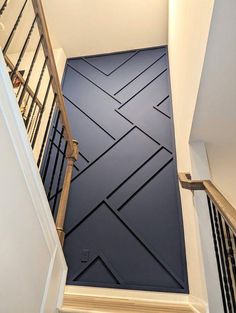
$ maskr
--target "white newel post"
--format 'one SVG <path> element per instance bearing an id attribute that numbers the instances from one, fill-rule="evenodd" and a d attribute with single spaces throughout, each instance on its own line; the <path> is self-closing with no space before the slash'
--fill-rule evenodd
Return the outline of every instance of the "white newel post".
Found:
<path id="1" fill-rule="evenodd" d="M 9 313 L 55 313 L 57 307 L 61 306 L 64 290 L 67 268 L 61 246 L 59 242 L 54 223 L 41 179 L 35 162 L 30 144 L 28 140 L 24 124 L 20 113 L 1 51 L 0 52 L 0 159 L 0 236 L 1 240 L 0 249 L 0 312 Z"/>

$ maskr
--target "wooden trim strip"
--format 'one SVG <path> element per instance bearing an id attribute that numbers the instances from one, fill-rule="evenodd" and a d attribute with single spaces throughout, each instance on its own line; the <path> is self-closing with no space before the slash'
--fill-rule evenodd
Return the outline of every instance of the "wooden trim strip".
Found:
<path id="1" fill-rule="evenodd" d="M 236 233 L 236 210 L 222 194 L 215 186 L 210 180 L 191 180 L 191 175 L 188 173 L 179 173 L 179 178 L 182 188 L 194 191 L 195 190 L 205 190 L 207 194 L 215 205 L 218 210 L 220 213 L 224 218 L 234 233 L 235 235 Z"/>
<path id="2" fill-rule="evenodd" d="M 102 296 L 96 296 L 69 294 L 65 294 L 64 299 L 63 308 L 59 311 L 62 313 L 70 313 L 75 312 L 80 313 L 84 312 L 97 313 L 119 313 L 123 312 L 128 313 L 134 312 L 151 313 L 193 313 L 194 311 L 188 303 L 182 303 L 167 301 L 158 301 L 146 299 L 142 299 L 131 297 L 124 298 L 120 297 Z"/>
<path id="3" fill-rule="evenodd" d="M 42 45 L 43 47 L 44 53 L 48 58 L 48 63 L 47 61 L 48 69 L 50 74 L 53 78 L 52 85 L 54 93 L 57 95 L 57 105 L 61 113 L 60 117 L 62 124 L 64 127 L 64 136 L 68 143 L 68 150 L 71 155 L 75 154 L 73 150 L 74 148 L 73 139 L 71 129 L 66 110 L 64 100 L 58 75 L 55 61 L 52 47 L 47 26 L 44 12 L 41 0 L 32 0 L 32 2 L 35 14 L 38 16 L 37 21 L 39 32 L 43 37 Z"/>
<path id="4" fill-rule="evenodd" d="M 14 65 L 8 57 L 9 56 L 5 55 L 5 61 L 7 65 L 11 70 L 12 72 L 14 68 Z M 25 85 L 25 81 L 23 77 L 20 73 L 19 71 L 16 71 L 15 75 L 17 76 L 23 86 Z M 35 95 L 32 89 L 27 85 L 26 88 L 26 90 L 31 97 L 34 98 L 34 94 Z M 37 97 L 35 100 L 35 102 L 40 109 L 41 111 L 43 106 L 42 104 Z"/>

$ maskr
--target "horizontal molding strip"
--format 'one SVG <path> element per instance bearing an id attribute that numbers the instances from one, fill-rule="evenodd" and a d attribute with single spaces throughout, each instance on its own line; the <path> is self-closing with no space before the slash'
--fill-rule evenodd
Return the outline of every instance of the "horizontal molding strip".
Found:
<path id="1" fill-rule="evenodd" d="M 63 313 L 70 313 L 75 312 L 80 313 L 85 312 L 102 313 L 117 313 L 124 312 L 129 313 L 134 312 L 151 313 L 193 313 L 194 311 L 190 304 L 186 303 L 164 300 L 163 301 L 159 300 L 141 299 L 137 297 L 123 297 L 95 295 L 84 295 L 72 293 L 65 293 L 64 302 L 63 306 L 60 312 Z"/>

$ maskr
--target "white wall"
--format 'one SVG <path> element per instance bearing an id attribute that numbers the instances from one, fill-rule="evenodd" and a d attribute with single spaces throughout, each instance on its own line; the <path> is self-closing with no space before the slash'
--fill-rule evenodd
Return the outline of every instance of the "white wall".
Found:
<path id="1" fill-rule="evenodd" d="M 177 155 L 177 164 L 179 172 L 191 172 L 191 164 L 189 140 L 193 116 L 195 108 L 207 43 L 214 1 L 212 0 L 169 0 L 169 37 L 168 41 L 169 49 L 170 73 L 172 92 L 172 97 L 174 118 Z M 191 192 L 184 190 L 180 187 L 183 211 L 188 270 L 191 297 L 197 302 L 201 302 L 203 306 L 208 303 L 200 238 L 197 212 L 194 206 Z"/>
<path id="2" fill-rule="evenodd" d="M 211 171 L 212 180 L 213 182 L 231 204 L 236 210 L 236 149 L 236 145 L 235 140 L 231 143 L 224 142 L 219 139 L 219 141 L 212 143 L 207 142 L 207 150 L 209 163 Z M 231 133 L 234 132 L 229 124 L 226 128 L 222 128 L 224 131 L 227 130 Z M 236 120 L 236 113 L 235 115 L 234 115 Z M 235 136 L 236 139 L 236 133 Z"/>
<path id="3" fill-rule="evenodd" d="M 0 54 L 0 135 L 1 151 L 0 174 L 0 197 L 1 201 L 0 210 L 0 235 L 1 239 L 0 252 L 0 312 L 9 313 L 17 312 L 32 313 L 51 313 L 56 312 L 56 307 L 61 305 L 67 269 L 66 265 L 42 182 L 37 168 L 27 136 L 22 118 L 13 92 L 11 83 L 1 53 Z"/>
<path id="4" fill-rule="evenodd" d="M 211 27 L 202 78 L 197 101 L 196 111 L 194 116 L 191 136 L 191 140 L 203 140 L 206 144 L 212 179 L 215 184 L 232 204 L 236 208 L 236 131 L 236 89 L 235 85 L 236 69 L 235 54 L 236 56 L 236 2 L 233 0 L 225 0 L 227 1 L 216 0 L 213 14 Z"/>
<path id="5" fill-rule="evenodd" d="M 216 258 L 212 233 L 211 224 L 207 199 L 205 191 L 194 191 L 194 204 L 197 212 L 198 220 L 201 242 L 201 246 L 203 258 L 205 281 L 206 281 L 208 304 L 210 313 L 220 313 L 224 312 L 219 278 Z M 196 141 L 191 143 L 190 151 L 191 157 L 191 172 L 193 179 L 199 180 L 206 179 L 211 179 L 210 171 L 208 161 L 206 147 L 204 143 L 200 141 Z"/>
<path id="6" fill-rule="evenodd" d="M 214 0 L 170 0 L 169 5 L 169 50 L 170 70 L 172 90 L 172 96 L 174 116 L 176 143 L 178 151 L 178 167 L 180 171 L 190 170 L 190 163 L 189 146 L 188 144 L 197 97 L 205 55 Z"/>
<path id="7" fill-rule="evenodd" d="M 57 41 L 58 46 L 64 49 L 68 57 L 91 55 L 149 47 L 163 45 L 167 44 L 168 5 L 168 0 L 67 0 L 66 2 L 62 0 L 54 0 L 48 1 L 44 0 L 43 2 L 49 27 L 50 33 L 53 33 Z"/>

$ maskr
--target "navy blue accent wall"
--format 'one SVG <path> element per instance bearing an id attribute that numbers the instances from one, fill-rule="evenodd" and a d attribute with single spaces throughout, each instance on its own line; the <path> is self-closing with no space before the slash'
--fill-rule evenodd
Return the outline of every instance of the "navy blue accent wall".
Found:
<path id="1" fill-rule="evenodd" d="M 177 180 L 174 139 L 167 52 L 166 47 L 100 56 L 72 59 L 68 60 L 64 75 L 63 92 L 74 136 L 79 142 L 80 156 L 74 171 L 65 225 L 66 234 L 64 250 L 69 270 L 67 284 L 187 293 L 188 287 L 181 206 Z"/>

